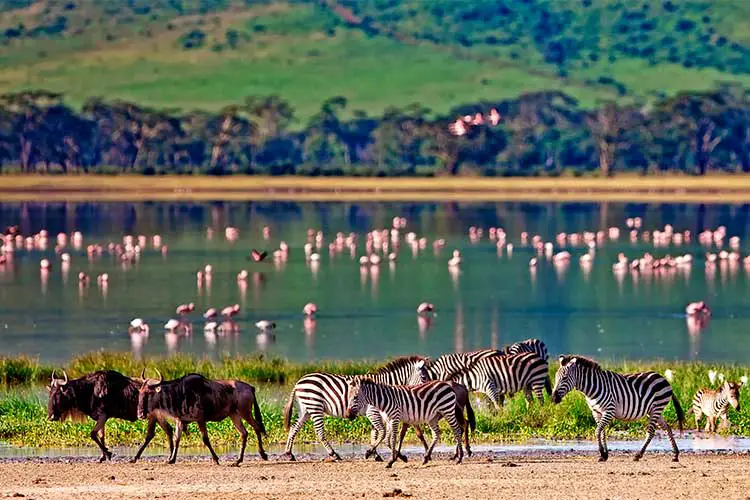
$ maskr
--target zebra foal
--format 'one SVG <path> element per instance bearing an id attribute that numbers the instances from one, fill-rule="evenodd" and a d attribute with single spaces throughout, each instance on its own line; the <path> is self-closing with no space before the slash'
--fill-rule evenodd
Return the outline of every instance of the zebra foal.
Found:
<path id="1" fill-rule="evenodd" d="M 607 447 L 605 428 L 614 419 L 627 420 L 637 420 L 648 415 L 647 437 L 640 451 L 636 453 L 634 460 L 638 461 L 644 454 L 655 433 L 657 423 L 666 431 L 673 450 L 673 461 L 678 462 L 679 452 L 671 428 L 663 417 L 663 411 L 671 399 L 677 414 L 680 430 L 682 432 L 685 415 L 667 380 L 661 375 L 655 372 L 645 372 L 622 374 L 603 369 L 593 360 L 578 356 L 559 356 L 560 366 L 556 375 L 552 396 L 553 403 L 558 404 L 567 393 L 575 389 L 581 391 L 585 396 L 597 425 L 596 433 L 600 454 L 599 462 L 607 461 L 609 452 Z"/>
<path id="2" fill-rule="evenodd" d="M 706 415 L 706 421 L 705 432 L 716 432 L 716 418 L 721 417 L 721 427 L 729 429 L 728 412 L 728 408 L 730 404 L 735 410 L 739 410 L 739 392 L 743 384 L 726 381 L 722 386 L 720 390 L 713 390 L 706 388 L 699 389 L 695 395 L 692 407 L 687 413 L 694 413 L 696 427 L 696 431 L 700 431 L 699 421 L 702 415 Z"/>
<path id="3" fill-rule="evenodd" d="M 288 399 L 284 413 L 284 427 L 288 432 L 285 454 L 291 461 L 295 460 L 292 450 L 296 435 L 308 419 L 312 420 L 316 435 L 327 451 L 330 459 L 341 460 L 326 438 L 324 430 L 324 415 L 344 418 L 347 408 L 347 381 L 356 379 L 362 376 L 344 376 L 333 374 L 316 372 L 301 377 L 295 385 Z M 411 356 L 396 359 L 375 372 L 366 376 L 382 384 L 411 385 L 421 383 L 420 370 L 427 359 L 417 356 Z M 381 413 L 364 405 L 361 412 L 371 421 L 373 428 L 371 435 L 371 443 L 382 442 L 379 436 L 383 427 Z M 294 424 L 290 426 L 295 399 L 299 408 L 298 418 Z M 376 461 L 382 461 L 374 444 L 366 454 L 366 459 L 375 454 Z M 420 429 L 415 429 L 425 448 L 427 447 Z"/>
<path id="4" fill-rule="evenodd" d="M 423 460 L 423 466 L 430 460 L 434 448 L 440 437 L 439 420 L 445 418 L 453 430 L 456 441 L 456 455 L 457 463 L 462 463 L 463 451 L 461 444 L 464 422 L 463 413 L 457 405 L 456 394 L 451 384 L 447 382 L 434 381 L 414 386 L 392 386 L 381 384 L 366 378 L 357 378 L 347 382 L 348 386 L 348 407 L 345 415 L 352 420 L 357 416 L 361 408 L 372 406 L 381 412 L 388 419 L 387 436 L 392 452 L 392 456 L 386 467 L 390 468 L 399 456 L 400 452 L 397 438 L 398 428 L 401 422 L 413 425 L 428 424 L 433 434 L 432 440 Z"/>

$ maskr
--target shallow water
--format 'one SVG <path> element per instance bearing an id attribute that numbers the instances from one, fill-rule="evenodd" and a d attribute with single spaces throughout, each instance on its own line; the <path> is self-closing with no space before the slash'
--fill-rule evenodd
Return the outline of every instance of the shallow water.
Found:
<path id="1" fill-rule="evenodd" d="M 539 439 L 534 439 L 518 443 L 494 444 L 471 444 L 473 453 L 491 454 L 518 455 L 550 453 L 588 452 L 599 454 L 596 441 L 562 440 L 558 441 Z M 750 452 L 750 439 L 746 438 L 717 436 L 708 438 L 702 437 L 685 437 L 676 439 L 680 452 L 722 451 L 739 452 Z M 49 458 L 70 457 L 99 457 L 101 452 L 95 447 L 57 448 L 29 448 L 4 446 L 0 443 L 0 459 L 43 457 Z M 299 458 L 306 457 L 323 458 L 328 454 L 321 445 L 295 444 L 294 452 Z M 334 443 L 335 450 L 344 458 L 361 458 L 368 446 L 360 445 Z M 642 445 L 642 440 L 608 440 L 608 446 L 611 451 L 636 452 Z M 664 436 L 657 436 L 651 442 L 647 451 L 671 452 L 671 446 Z M 208 452 L 203 448 L 185 447 L 180 449 L 178 458 L 199 457 L 208 458 Z M 137 447 L 114 447 L 112 450 L 116 457 L 131 457 L 137 452 Z M 151 445 L 144 453 L 144 457 L 166 457 L 167 450 Z M 423 450 L 422 446 L 405 444 L 402 451 L 409 456 L 422 456 Z M 455 448 L 444 440 L 434 448 L 437 453 L 452 453 Z M 217 447 L 216 452 L 221 457 L 236 456 L 238 449 Z M 270 455 L 281 455 L 284 451 L 284 446 L 280 444 L 265 447 Z M 254 446 L 250 442 L 246 451 L 249 461 L 257 457 Z M 388 453 L 386 446 L 380 446 L 379 451 L 384 456 Z"/>
<path id="2" fill-rule="evenodd" d="M 644 229 L 653 230 L 672 223 L 676 230 L 697 232 L 725 224 L 728 237 L 740 236 L 743 257 L 747 252 L 749 205 L 497 203 L 244 203 L 0 203 L 0 227 L 18 223 L 25 235 L 46 228 L 52 237 L 49 250 L 17 251 L 13 263 L 0 267 L 0 355 L 25 353 L 62 364 L 72 356 L 97 349 L 131 350 L 140 356 L 184 352 L 212 356 L 263 351 L 295 360 L 383 358 L 410 353 L 437 355 L 444 352 L 501 345 L 533 336 L 544 339 L 552 353 L 573 352 L 609 359 L 663 358 L 668 359 L 743 362 L 750 358 L 746 333 L 750 328 L 750 286 L 744 266 L 720 265 L 708 273 L 697 239 L 678 248 L 655 249 L 651 243 L 629 241 L 625 230 L 617 241 L 607 240 L 597 251 L 593 266 L 586 272 L 577 262 L 585 247 L 565 247 L 574 255 L 568 267 L 557 267 L 542 258 L 534 273 L 528 268 L 533 249 L 520 243 L 521 230 L 552 240 L 557 232 L 594 231 L 624 224 L 626 217 L 644 217 Z M 364 254 L 363 235 L 369 229 L 390 227 L 392 216 L 406 216 L 409 230 L 428 239 L 427 249 L 414 253 L 402 243 L 397 263 L 361 271 L 357 259 Z M 649 250 L 657 256 L 689 252 L 697 256 L 690 272 L 616 277 L 610 269 L 619 251 L 635 258 Z M 136 263 L 125 267 L 109 254 L 89 261 L 84 246 L 93 243 L 121 242 L 124 234 L 147 234 L 150 244 Z M 206 338 L 199 312 L 237 302 L 243 307 L 237 318 L 240 334 Z M 161 325 L 174 316 L 175 306 L 191 301 L 197 305 L 192 336 L 165 337 Z M 56 233 L 83 231 L 83 249 L 70 251 L 73 259 L 67 274 L 62 272 L 59 256 L 51 250 Z M 683 314 L 686 303 L 703 299 L 711 305 L 714 317 L 702 331 L 690 331 Z M 281 239 L 290 245 L 289 261 L 282 264 L 248 262 L 250 248 L 276 249 Z M 324 231 L 325 243 L 317 269 L 305 262 L 303 251 L 308 227 Z M 360 243 L 353 257 L 347 252 L 330 257 L 327 246 L 337 231 L 358 233 Z M 487 239 L 487 227 L 503 226 L 515 248 L 511 256 Z M 126 332 L 131 318 L 142 317 L 153 327 L 149 338 L 130 337 Z M 437 314 L 430 325 L 419 324 L 414 308 L 422 301 L 435 303 Z M 262 318 L 277 322 L 276 338 L 257 337 L 254 323 Z M 209 262 L 214 268 L 211 286 L 197 287 L 195 272 Z M 321 310 L 314 324 L 303 324 L 301 307 L 312 300 Z M 450 273 L 446 264 L 453 249 L 461 249 L 464 259 L 459 273 Z M 166 257 L 151 247 L 150 236 L 159 233 L 169 248 Z M 486 229 L 482 242 L 471 244 L 467 228 L 473 225 Z M 46 281 L 40 275 L 39 260 L 48 257 L 54 265 Z M 228 243 L 223 234 L 227 224 L 239 228 L 239 241 Z M 86 271 L 95 280 L 87 288 L 78 286 L 77 272 Z M 106 290 L 96 286 L 95 276 L 105 271 L 111 276 Z M 243 268 L 251 273 L 246 286 L 239 286 L 234 276 Z M 446 238 L 446 247 L 436 254 L 430 245 L 435 238 Z M 264 225 L 271 226 L 270 240 L 261 238 Z M 216 230 L 212 239 L 207 238 L 208 227 Z"/>

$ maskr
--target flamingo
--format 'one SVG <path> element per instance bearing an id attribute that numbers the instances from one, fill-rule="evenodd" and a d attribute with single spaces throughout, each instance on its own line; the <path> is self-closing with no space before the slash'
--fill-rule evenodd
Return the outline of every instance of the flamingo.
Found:
<path id="1" fill-rule="evenodd" d="M 148 335 L 149 331 L 149 326 L 143 319 L 139 318 L 134 318 L 136 319 L 131 320 L 129 330 L 128 328 L 128 333 L 134 334 L 137 333 Z"/>
<path id="2" fill-rule="evenodd" d="M 303 310 L 303 314 L 307 317 L 310 317 L 315 315 L 317 312 L 317 305 L 313 303 L 308 303 L 304 306 Z"/>
<path id="3" fill-rule="evenodd" d="M 41 259 L 40 264 L 40 268 L 45 271 L 50 269 L 50 264 L 48 259 Z"/>
<path id="4" fill-rule="evenodd" d="M 433 312 L 435 310 L 433 303 L 423 302 L 418 305 L 417 310 L 417 314 L 422 315 L 429 312 Z"/>
<path id="5" fill-rule="evenodd" d="M 221 311 L 221 315 L 227 318 L 231 318 L 237 315 L 240 310 L 240 305 L 238 304 L 233 304 L 235 305 L 225 307 Z"/>
<path id="6" fill-rule="evenodd" d="M 78 279 L 79 279 L 79 283 L 83 285 L 87 285 L 88 284 L 90 280 L 89 276 L 85 273 L 83 272 L 79 272 Z"/>
<path id="7" fill-rule="evenodd" d="M 704 301 L 689 303 L 685 310 L 688 316 L 711 316 L 711 310 Z"/>
<path id="8" fill-rule="evenodd" d="M 195 309 L 195 303 L 191 302 L 187 304 L 182 304 L 177 307 L 176 309 L 176 313 L 181 316 L 187 315 Z"/>
<path id="9" fill-rule="evenodd" d="M 216 308 L 209 308 L 203 315 L 204 319 L 208 320 L 217 318 L 218 314 L 218 312 Z"/>
<path id="10" fill-rule="evenodd" d="M 167 333 L 175 334 L 177 332 L 175 331 L 181 324 L 180 320 L 175 319 L 170 319 L 164 326 L 164 327 L 167 331 Z"/>
<path id="11" fill-rule="evenodd" d="M 276 327 L 276 323 L 268 320 L 262 320 L 255 323 L 255 326 L 261 330 L 265 332 L 272 330 Z"/>

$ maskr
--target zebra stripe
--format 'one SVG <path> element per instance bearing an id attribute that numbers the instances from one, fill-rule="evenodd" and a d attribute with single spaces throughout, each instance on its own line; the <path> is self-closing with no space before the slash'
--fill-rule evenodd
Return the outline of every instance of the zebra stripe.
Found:
<path id="1" fill-rule="evenodd" d="M 706 415 L 706 421 L 705 432 L 716 432 L 716 418 L 721 417 L 721 427 L 729 429 L 728 408 L 730 403 L 735 410 L 739 410 L 739 392 L 742 384 L 727 381 L 722 386 L 720 390 L 713 390 L 706 388 L 699 389 L 695 395 L 692 407 L 688 413 L 693 412 L 695 417 L 696 431 L 700 431 L 699 421 L 702 415 Z"/>
<path id="2" fill-rule="evenodd" d="M 613 419 L 628 420 L 636 420 L 648 415 L 647 437 L 641 449 L 634 457 L 636 461 L 643 456 L 654 435 L 657 423 L 666 431 L 673 449 L 674 456 L 673 461 L 678 462 L 679 452 L 671 428 L 661 415 L 671 399 L 675 407 L 681 432 L 683 427 L 684 413 L 667 380 L 656 372 L 644 372 L 628 374 L 622 374 L 602 369 L 598 363 L 587 358 L 572 356 L 559 356 L 560 366 L 557 372 L 552 398 L 553 403 L 558 403 L 570 390 L 577 389 L 584 394 L 597 424 L 596 431 L 600 454 L 600 461 L 606 461 L 608 457 L 605 428 Z"/>
<path id="3" fill-rule="evenodd" d="M 402 443 L 397 443 L 398 426 L 402 422 L 413 425 L 428 424 L 434 436 L 423 460 L 424 465 L 431 459 L 432 452 L 440 437 L 439 420 L 445 417 L 455 434 L 457 463 L 461 463 L 463 456 L 461 441 L 463 430 L 463 414 L 457 405 L 456 395 L 451 384 L 447 382 L 434 381 L 414 386 L 394 386 L 381 384 L 365 378 L 349 382 L 349 406 L 347 414 L 352 419 L 361 407 L 371 406 L 377 408 L 388 420 L 388 437 L 393 456 L 386 466 L 389 469 L 398 457 Z"/>
<path id="4" fill-rule="evenodd" d="M 339 456 L 327 441 L 324 431 L 324 415 L 343 418 L 347 409 L 347 382 L 363 376 L 344 376 L 327 373 L 311 373 L 300 378 L 293 389 L 286 404 L 284 423 L 289 432 L 286 447 L 286 454 L 291 460 L 295 459 L 292 450 L 295 437 L 307 420 L 311 418 L 317 437 L 327 450 L 330 457 L 340 460 Z M 374 373 L 364 375 L 380 383 L 396 385 L 411 385 L 421 383 L 419 368 L 426 362 L 425 358 L 413 356 L 396 359 Z M 364 412 L 373 425 L 371 440 L 376 442 L 381 432 L 385 434 L 380 413 L 374 409 L 365 408 Z M 299 414 L 295 423 L 290 427 L 293 406 L 296 399 L 299 410 Z M 381 460 L 374 446 L 367 456 L 374 453 L 377 459 Z"/>
<path id="5" fill-rule="evenodd" d="M 517 342 L 504 347 L 501 351 L 503 355 L 512 355 L 527 352 L 531 352 L 536 354 L 545 361 L 548 361 L 548 351 L 546 345 L 541 339 L 531 338 L 523 341 Z"/>
<path id="6" fill-rule="evenodd" d="M 424 371 L 427 375 L 426 380 L 449 380 L 452 374 L 469 367 L 478 361 L 482 359 L 499 355 L 502 352 L 494 349 L 483 349 L 466 353 L 456 353 L 444 354 L 432 361 L 428 360 L 425 364 Z"/>
<path id="7" fill-rule="evenodd" d="M 523 389 L 528 401 L 533 401 L 532 392 L 536 395 L 539 401 L 543 404 L 543 392 L 545 388 L 549 388 L 548 369 L 547 362 L 534 353 L 523 353 L 518 355 L 504 356 L 495 355 L 478 360 L 469 367 L 448 374 L 450 380 L 464 385 L 469 390 L 483 393 L 488 397 L 498 412 L 503 403 L 505 395 L 510 396 Z M 424 367 L 421 371 L 423 380 L 427 373 Z"/>

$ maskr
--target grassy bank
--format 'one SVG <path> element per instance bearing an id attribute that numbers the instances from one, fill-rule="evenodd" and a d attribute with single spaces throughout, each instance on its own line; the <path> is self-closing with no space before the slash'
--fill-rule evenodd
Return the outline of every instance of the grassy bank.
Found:
<path id="1" fill-rule="evenodd" d="M 5 389 L 0 398 L 0 441 L 21 446 L 92 446 L 88 436 L 93 422 L 47 422 L 44 392 L 40 385 L 48 379 L 52 367 L 40 364 L 29 358 L 0 359 L 0 376 Z M 168 380 L 194 370 L 214 378 L 239 378 L 255 384 L 258 388 L 265 424 L 269 432 L 268 443 L 282 444 L 287 436 L 282 424 L 283 406 L 291 385 L 302 374 L 317 370 L 345 373 L 364 373 L 383 364 L 368 362 L 332 362 L 313 364 L 295 364 L 280 360 L 268 360 L 256 357 L 231 358 L 216 362 L 180 356 L 172 358 L 147 360 L 147 367 L 158 367 Z M 561 405 L 553 405 L 547 400 L 544 405 L 534 404 L 528 408 L 521 394 L 507 401 L 501 413 L 493 414 L 484 400 L 477 406 L 477 431 L 474 438 L 478 443 L 537 437 L 561 439 L 576 438 L 593 439 L 594 422 L 581 394 L 575 393 L 566 397 Z M 698 388 L 709 386 L 708 372 L 711 368 L 731 380 L 737 380 L 750 372 L 750 366 L 724 365 L 709 365 L 701 363 L 621 362 L 604 364 L 609 368 L 623 372 L 653 370 L 664 373 L 667 368 L 674 372 L 673 387 L 685 411 L 689 409 L 693 394 Z M 127 354 L 95 353 L 75 358 L 65 366 L 71 377 L 97 369 L 110 368 L 132 375 L 138 374 L 143 365 Z M 364 420 L 327 419 L 326 431 L 334 442 L 368 442 L 370 425 Z M 110 421 L 107 425 L 108 442 L 115 445 L 137 445 L 145 430 L 143 422 Z M 730 409 L 731 433 L 750 437 L 750 406 L 743 401 L 739 412 Z M 230 421 L 210 425 L 212 440 L 218 445 L 236 446 L 238 437 Z M 643 422 L 629 423 L 617 422 L 612 429 L 612 437 L 642 438 Z M 300 436 L 301 441 L 315 442 L 312 426 L 308 424 Z M 671 404 L 665 412 L 667 420 L 674 423 L 677 417 Z M 196 432 L 192 432 L 187 444 L 201 446 Z M 553 378 L 557 366 L 554 361 L 550 367 Z M 693 427 L 693 417 L 688 416 L 687 427 Z M 741 399 L 746 400 L 748 389 L 744 388 Z"/>
<path id="2" fill-rule="evenodd" d="M 7 175 L 0 177 L 0 193 L 5 201 L 36 200 L 43 194 L 45 200 L 96 200 L 109 201 L 158 200 L 211 200 L 290 199 L 324 201 L 361 200 L 364 194 L 372 201 L 419 200 L 558 200 L 696 202 L 750 202 L 750 175 L 710 175 L 701 177 L 680 175 L 644 176 L 623 174 L 613 177 L 484 178 L 476 177 L 398 178 L 352 177 L 299 177 L 233 176 L 229 177 L 167 176 L 154 177 L 133 175 L 111 176 L 81 175 L 53 176 L 27 175 Z"/>

